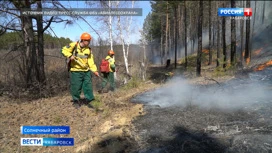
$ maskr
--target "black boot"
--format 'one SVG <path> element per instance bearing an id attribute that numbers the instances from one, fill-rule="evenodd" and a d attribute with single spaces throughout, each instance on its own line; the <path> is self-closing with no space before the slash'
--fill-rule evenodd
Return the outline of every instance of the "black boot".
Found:
<path id="1" fill-rule="evenodd" d="M 77 110 L 80 106 L 80 104 L 78 100 L 73 100 L 73 105 Z"/>

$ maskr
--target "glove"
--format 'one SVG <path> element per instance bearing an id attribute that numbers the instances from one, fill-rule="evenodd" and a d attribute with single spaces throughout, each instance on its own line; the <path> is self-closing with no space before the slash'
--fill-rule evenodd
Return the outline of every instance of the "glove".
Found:
<path id="1" fill-rule="evenodd" d="M 96 74 L 94 75 L 99 76 L 99 73 L 97 71 L 93 73 Z"/>

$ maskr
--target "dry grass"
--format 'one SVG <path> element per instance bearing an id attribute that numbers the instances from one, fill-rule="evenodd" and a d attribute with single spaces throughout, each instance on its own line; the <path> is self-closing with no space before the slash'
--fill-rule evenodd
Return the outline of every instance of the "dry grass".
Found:
<path id="1" fill-rule="evenodd" d="M 78 109 L 75 109 L 70 101 L 71 97 L 69 93 L 69 82 L 68 73 L 65 66 L 65 58 L 62 57 L 59 50 L 45 50 L 45 71 L 47 79 L 47 85 L 42 87 L 37 84 L 32 88 L 27 89 L 23 88 L 23 80 L 20 76 L 16 57 L 19 53 L 13 52 L 7 56 L 6 60 L 13 59 L 6 63 L 5 60 L 0 60 L 0 67 L 3 73 L 0 73 L 0 103 L 0 121 L 0 143 L 3 144 L 0 148 L 0 152 L 6 153 L 13 152 L 78 152 L 93 151 L 92 148 L 99 145 L 99 141 L 103 141 L 102 135 L 114 133 L 119 133 L 118 137 L 124 137 L 123 129 L 127 129 L 131 120 L 141 112 L 141 105 L 132 104 L 128 100 L 134 95 L 156 86 L 155 84 L 145 83 L 138 80 L 128 84 L 121 88 L 117 81 L 118 89 L 116 93 L 108 93 L 100 95 L 96 92 L 96 88 L 101 84 L 101 80 L 95 77 L 93 79 L 95 99 L 92 104 L 93 108 L 88 108 L 85 104 Z M 75 137 L 75 147 L 21 147 L 19 142 L 21 137 Z M 23 125 L 69 125 L 71 129 L 71 134 L 67 135 L 20 135 L 20 127 Z M 129 69 L 134 72 L 136 67 Z M 118 76 L 122 79 L 122 73 Z M 4 51 L 0 54 L 6 54 Z M 120 145 L 122 147 L 126 145 Z M 114 143 L 119 145 L 117 142 Z"/>
<path id="2" fill-rule="evenodd" d="M 85 104 L 78 109 L 75 109 L 70 101 L 70 95 L 66 91 L 63 95 L 50 98 L 44 98 L 31 101 L 33 102 L 18 103 L 15 100 L 0 98 L 1 117 L 0 134 L 1 138 L 0 143 L 5 145 L 0 146 L 0 152 L 71 152 L 92 150 L 92 147 L 96 146 L 101 141 L 103 141 L 100 136 L 107 134 L 114 134 L 115 130 L 112 129 L 118 129 L 129 128 L 127 126 L 132 118 L 139 114 L 141 106 L 130 103 L 129 98 L 138 93 L 157 86 L 154 84 L 148 84 L 142 83 L 139 88 L 133 88 L 125 90 L 121 90 L 121 89 L 114 93 L 110 93 L 99 95 L 95 93 L 96 100 L 93 104 L 94 108 L 88 108 Z M 20 125 L 69 125 L 71 129 L 71 134 L 61 136 L 62 137 L 75 137 L 75 147 L 21 147 L 18 142 L 21 137 L 61 137 L 58 135 L 38 135 L 24 136 L 20 134 Z M 122 137 L 125 133 L 121 132 L 118 136 Z"/>

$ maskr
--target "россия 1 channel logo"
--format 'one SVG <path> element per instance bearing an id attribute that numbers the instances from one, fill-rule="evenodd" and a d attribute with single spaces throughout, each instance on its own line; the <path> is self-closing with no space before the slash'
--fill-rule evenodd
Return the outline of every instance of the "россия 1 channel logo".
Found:
<path id="1" fill-rule="evenodd" d="M 252 8 L 218 8 L 218 16 L 244 16 L 248 17 L 252 16 Z"/>

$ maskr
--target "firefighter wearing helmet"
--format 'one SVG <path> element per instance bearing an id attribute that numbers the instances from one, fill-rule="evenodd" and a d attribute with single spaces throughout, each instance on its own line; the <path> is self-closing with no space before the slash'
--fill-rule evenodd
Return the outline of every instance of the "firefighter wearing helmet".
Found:
<path id="1" fill-rule="evenodd" d="M 82 101 L 80 98 L 81 90 L 83 90 L 85 99 L 88 105 L 89 106 L 90 106 L 90 102 L 95 99 L 94 98 L 92 84 L 92 77 L 91 73 L 99 77 L 99 73 L 98 73 L 96 64 L 94 62 L 94 57 L 92 53 L 91 49 L 89 46 L 91 39 L 92 39 L 90 34 L 85 32 L 83 33 L 82 33 L 80 37 L 80 41 L 76 42 L 73 42 L 68 45 L 63 47 L 62 50 L 62 54 L 66 57 L 68 58 L 68 65 L 69 69 L 68 70 L 70 73 L 70 91 L 72 96 L 73 106 L 77 108 L 79 108 L 82 103 Z"/>
<path id="2" fill-rule="evenodd" d="M 102 88 L 97 92 L 101 93 L 102 93 L 102 92 L 106 86 L 109 81 L 110 85 L 110 89 L 111 91 L 115 91 L 115 82 L 114 77 L 115 67 L 115 63 L 114 54 L 115 54 L 113 50 L 108 50 L 108 54 L 105 59 L 106 60 L 109 62 L 109 72 L 107 73 L 103 72 L 105 73 L 101 73 L 103 74 L 103 79 L 104 77 L 102 84 Z"/>

